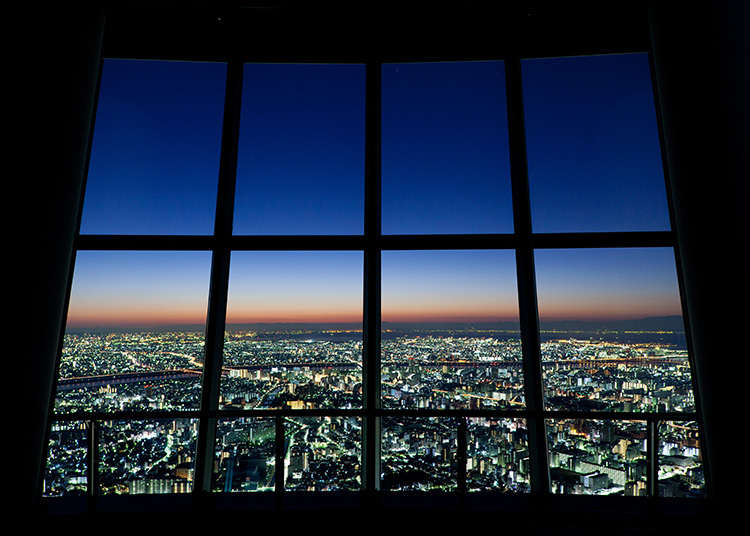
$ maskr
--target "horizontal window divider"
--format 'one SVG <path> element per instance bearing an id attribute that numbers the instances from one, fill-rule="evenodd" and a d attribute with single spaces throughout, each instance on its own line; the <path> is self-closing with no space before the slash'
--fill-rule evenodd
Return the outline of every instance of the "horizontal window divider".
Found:
<path id="1" fill-rule="evenodd" d="M 126 49 L 110 45 L 105 47 L 103 55 L 106 59 L 147 60 L 191 62 L 204 62 L 227 63 L 232 60 L 237 59 L 243 63 L 305 64 L 339 64 L 343 65 L 364 64 L 372 59 L 370 54 L 330 55 L 324 53 L 318 54 L 314 53 L 296 56 L 271 54 L 244 54 L 238 57 L 236 49 L 226 52 L 218 51 L 207 53 L 178 53 L 168 50 L 155 52 L 151 49 L 129 47 Z M 484 59 L 469 56 L 474 59 Z"/>
<path id="2" fill-rule="evenodd" d="M 545 49 L 534 42 L 511 53 L 507 53 L 507 47 L 497 47 L 497 52 L 489 51 L 487 46 L 483 46 L 481 51 L 468 50 L 464 52 L 447 51 L 443 54 L 403 53 L 395 52 L 375 56 L 369 51 L 355 52 L 333 55 L 324 51 L 295 55 L 287 53 L 273 54 L 246 53 L 238 57 L 235 47 L 225 52 L 224 49 L 208 52 L 204 50 L 194 52 L 179 53 L 171 49 L 155 50 L 151 47 L 140 45 L 136 47 L 107 44 L 106 38 L 102 57 L 110 59 L 145 60 L 228 63 L 231 59 L 238 59 L 244 63 L 309 64 L 364 64 L 370 61 L 385 63 L 465 62 L 480 61 L 505 61 L 512 56 L 528 59 L 573 57 L 585 55 L 610 54 L 645 53 L 649 48 L 647 44 L 635 42 L 614 42 L 608 47 L 593 47 L 582 44 L 572 45 L 561 49 Z"/>
<path id="3" fill-rule="evenodd" d="M 375 246 L 383 250 L 486 249 L 513 249 L 526 242 L 518 234 L 462 234 L 382 235 L 370 238 L 363 235 L 239 235 L 227 237 L 218 237 L 211 235 L 99 235 L 93 234 L 79 235 L 76 240 L 76 250 L 210 250 L 221 248 L 236 250 L 280 251 L 293 250 L 362 250 L 373 241 Z M 636 231 L 632 232 L 555 233 L 536 233 L 527 238 L 533 248 L 603 248 L 626 247 L 673 247 L 675 242 L 674 235 L 671 231 Z"/>
<path id="4" fill-rule="evenodd" d="M 163 410 L 161 411 L 122 411 L 107 413 L 109 412 L 95 412 L 60 414 L 50 416 L 50 420 L 54 422 L 97 421 L 97 422 L 108 421 L 145 420 L 180 419 L 198 419 L 206 416 L 197 410 Z"/>
<path id="5" fill-rule="evenodd" d="M 217 239 L 210 235 L 185 235 L 181 236 L 165 235 L 103 235 L 87 234 L 76 237 L 75 244 L 75 250 L 137 250 L 158 251 L 203 250 L 208 251 L 214 249 L 217 245 Z"/>
<path id="6" fill-rule="evenodd" d="M 213 507 L 235 507 L 239 505 L 245 507 L 263 509 L 267 508 L 267 503 L 258 502 L 258 498 L 263 496 L 270 497 L 283 493 L 284 497 L 283 507 L 294 509 L 295 500 L 299 500 L 298 506 L 310 509 L 310 500 L 326 500 L 334 502 L 338 499 L 366 497 L 374 493 L 370 491 L 359 489 L 342 491 L 298 491 L 286 490 L 282 492 L 270 491 L 211 491 L 210 495 L 214 498 Z M 617 501 L 616 506 L 631 505 L 639 509 L 644 503 L 653 503 L 674 508 L 670 513 L 693 512 L 695 508 L 703 509 L 707 507 L 707 501 L 694 498 L 654 496 L 625 496 L 565 495 L 555 494 L 545 498 L 546 504 L 556 503 L 555 510 L 562 510 L 567 506 L 580 506 L 586 514 L 590 515 L 592 507 L 604 508 L 613 507 L 612 501 Z M 190 494 L 180 493 L 166 493 L 162 494 L 120 495 L 111 494 L 98 496 L 99 501 L 103 499 L 112 504 L 133 505 L 139 513 L 143 512 L 156 511 L 166 505 L 183 505 L 186 509 L 194 507 L 193 499 Z M 473 490 L 460 498 L 464 501 L 480 502 L 484 497 L 502 501 L 492 505 L 498 508 L 512 508 L 517 505 L 532 503 L 538 509 L 539 499 L 528 493 L 510 493 L 493 490 Z M 459 501 L 458 495 L 440 490 L 416 491 L 388 490 L 376 490 L 378 497 L 386 497 L 398 500 L 431 497 Z M 87 498 L 78 496 L 42 496 L 42 504 L 76 504 Z M 430 503 L 409 503 L 409 508 L 430 510 Z M 316 507 L 324 507 L 324 503 L 316 503 Z M 360 503 L 355 503 L 351 505 L 358 508 Z M 633 513 L 644 514 L 639 510 Z"/>
<path id="7" fill-rule="evenodd" d="M 275 417 L 279 416 L 284 417 L 362 417 L 367 413 L 361 409 L 302 409 L 298 410 L 282 409 L 255 409 L 253 410 L 217 410 L 213 416 L 219 419 L 250 417 Z"/>
<path id="8" fill-rule="evenodd" d="M 209 250 L 219 249 L 271 251 L 300 250 L 363 250 L 365 246 L 365 237 L 360 235 L 239 235 L 224 237 L 210 235 L 190 236 L 135 235 L 79 235 L 76 240 L 76 250 L 175 250 Z"/>
<path id="9" fill-rule="evenodd" d="M 156 419 L 206 418 L 229 419 L 247 417 L 327 417 L 364 417 L 371 414 L 378 416 L 448 417 L 507 417 L 524 418 L 529 412 L 525 410 L 484 410 L 480 409 L 464 410 L 404 409 L 380 409 L 376 410 L 354 409 L 323 409 L 251 409 L 247 410 L 237 409 L 222 409 L 204 412 L 197 411 L 125 411 L 113 413 L 97 412 L 62 414 L 53 416 L 51 420 L 60 422 L 83 421 L 136 420 Z"/>
<path id="10" fill-rule="evenodd" d="M 370 491 L 360 489 L 341 491 L 236 491 L 228 492 L 211 490 L 207 510 L 221 513 L 242 508 L 251 511 L 269 509 L 269 502 L 258 499 L 265 497 L 270 499 L 284 495 L 278 506 L 281 510 L 294 511 L 301 509 L 309 511 L 312 503 L 317 511 L 329 508 L 360 508 L 364 505 L 370 506 L 369 502 L 361 503 L 374 495 L 387 501 L 386 507 L 430 511 L 434 508 L 434 500 L 444 505 L 451 505 L 460 501 L 467 506 L 474 505 L 482 507 L 482 512 L 486 512 L 487 500 L 491 501 L 493 510 L 519 514 L 518 507 L 525 508 L 521 512 L 538 514 L 540 499 L 528 493 L 510 493 L 493 490 L 473 490 L 464 494 L 453 493 L 438 490 L 418 491 L 384 490 Z M 569 515 L 572 511 L 590 516 L 592 511 L 602 512 L 613 507 L 628 515 L 647 516 L 642 510 L 645 505 L 662 509 L 670 516 L 692 515 L 697 510 L 704 513 L 710 504 L 705 499 L 678 497 L 650 496 L 628 496 L 564 495 L 556 494 L 545 497 L 542 501 L 552 512 L 563 512 Z M 145 495 L 109 494 L 96 496 L 97 501 L 106 501 L 104 511 L 107 505 L 115 506 L 137 513 L 161 512 L 167 506 L 170 512 L 191 511 L 195 506 L 193 496 L 183 493 L 165 493 Z M 85 511 L 80 505 L 88 497 L 74 496 L 42 496 L 40 503 L 44 505 L 67 505 Z"/>
<path id="11" fill-rule="evenodd" d="M 447 409 L 443 410 L 435 409 L 381 409 L 376 411 L 376 415 L 380 417 L 433 417 L 456 418 L 466 417 L 489 418 L 527 418 L 533 413 L 528 410 L 522 409 L 496 409 L 498 410 L 482 409 Z"/>
<path id="12" fill-rule="evenodd" d="M 626 247 L 673 247 L 675 243 L 674 234 L 670 231 L 636 231 L 632 232 L 604 232 L 582 233 L 540 233 L 532 234 L 530 239 L 532 247 L 537 248 L 603 248 Z"/>
<path id="13" fill-rule="evenodd" d="M 377 242 L 381 249 L 388 250 L 423 250 L 446 249 L 464 250 L 469 249 L 515 249 L 518 244 L 518 237 L 513 234 L 427 234 L 423 235 L 382 235 L 377 238 Z"/>
<path id="14" fill-rule="evenodd" d="M 657 412 L 642 413 L 640 412 L 619 412 L 603 411 L 599 412 L 567 411 L 561 410 L 559 411 L 547 411 L 543 412 L 543 418 L 548 419 L 571 419 L 604 420 L 626 421 L 636 420 L 652 422 L 657 421 L 690 421 L 698 419 L 697 413 Z"/>
<path id="15" fill-rule="evenodd" d="M 267 250 L 281 251 L 292 250 L 364 250 L 366 241 L 364 235 L 263 235 L 236 235 L 227 239 L 227 246 L 234 250 L 260 251 Z"/>
<path id="16" fill-rule="evenodd" d="M 646 53 L 650 49 L 647 43 L 629 39 L 625 41 L 614 42 L 608 46 L 598 47 L 580 44 L 572 45 L 559 50 L 548 50 L 534 42 L 511 52 L 504 46 L 483 46 L 478 49 L 468 48 L 464 51 L 443 50 L 430 54 L 419 52 L 412 53 L 396 52 L 374 55 L 370 52 L 330 55 L 323 51 L 319 53 L 311 52 L 305 55 L 275 54 L 264 54 L 250 53 L 241 57 L 244 63 L 320 64 L 357 64 L 372 61 L 384 64 L 393 63 L 423 63 L 506 61 L 515 56 L 521 59 L 559 58 L 604 54 Z M 222 55 L 215 55 L 215 61 L 224 61 Z M 176 58 L 185 61 L 192 61 L 188 59 Z"/>
<path id="17" fill-rule="evenodd" d="M 642 413 L 638 412 L 582 411 L 550 410 L 539 413 L 525 409 L 378 409 L 371 410 L 360 409 L 320 409 L 252 409 L 248 410 L 234 409 L 221 409 L 213 411 L 203 412 L 196 410 L 151 411 L 136 411 L 75 413 L 52 415 L 51 420 L 57 422 L 178 419 L 216 418 L 220 419 L 250 417 L 362 417 L 372 414 L 379 417 L 447 417 L 514 418 L 527 418 L 535 416 L 547 419 L 577 419 L 629 421 L 633 420 L 650 421 L 694 421 L 698 419 L 697 413 L 659 412 Z"/>

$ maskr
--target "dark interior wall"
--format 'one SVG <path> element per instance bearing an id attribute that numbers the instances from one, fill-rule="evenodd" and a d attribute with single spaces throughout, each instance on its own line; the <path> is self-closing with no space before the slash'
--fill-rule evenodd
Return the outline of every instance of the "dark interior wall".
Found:
<path id="1" fill-rule="evenodd" d="M 705 416 L 711 485 L 717 498 L 722 501 L 734 479 L 747 477 L 737 472 L 740 418 L 724 426 L 723 413 L 742 407 L 741 395 L 745 368 L 739 336 L 743 333 L 739 315 L 733 309 L 747 277 L 747 212 L 744 208 L 747 190 L 746 142 L 744 132 L 747 88 L 746 9 L 742 1 L 693 3 L 690 12 L 659 4 L 649 15 L 670 173 L 672 177 L 676 230 L 682 253 L 681 263 L 686 285 L 685 294 L 692 325 L 702 410 Z M 34 289 L 29 309 L 35 312 L 34 332 L 24 353 L 32 370 L 28 392 L 30 396 L 31 446 L 28 466 L 30 503 L 38 501 L 39 472 L 54 364 L 62 322 L 71 255 L 96 86 L 103 17 L 98 10 L 82 10 L 73 16 L 69 12 L 50 25 L 47 63 L 53 75 L 46 78 L 44 109 L 54 121 L 47 121 L 41 141 L 44 155 L 42 186 L 32 186 L 37 225 L 31 237 L 38 246 L 30 257 L 34 268 L 27 283 Z M 327 36 L 333 51 L 347 48 L 347 42 Z M 432 23 L 423 29 L 437 39 L 442 33 Z M 491 38 L 478 48 L 498 46 Z M 472 22 L 467 14 L 460 20 L 463 27 Z M 456 36 L 446 36 L 447 42 L 458 43 Z M 487 20 L 476 23 L 487 29 Z M 552 16 L 544 24 L 554 25 Z M 451 28 L 445 19 L 442 28 Z"/>
<path id="2" fill-rule="evenodd" d="M 25 377 L 29 381 L 27 411 L 30 427 L 30 445 L 23 452 L 28 455 L 27 482 L 23 492 L 26 504 L 38 502 L 41 460 L 48 421 L 48 411 L 66 299 L 74 236 L 76 232 L 90 131 L 94 110 L 104 23 L 104 11 L 93 9 L 52 11 L 36 29 L 42 39 L 44 52 L 28 61 L 34 68 L 35 93 L 30 141 L 34 144 L 34 155 L 29 160 L 29 173 L 21 176 L 24 212 L 23 217 L 25 237 L 29 242 L 27 270 L 20 277 L 31 290 L 31 301 L 22 309 L 30 312 L 25 328 L 29 330 L 24 340 L 23 360 L 28 367 Z"/>
<path id="3" fill-rule="evenodd" d="M 748 149 L 746 134 L 748 89 L 747 4 L 737 2 L 702 2 L 677 10 L 672 3 L 658 4 L 650 12 L 650 18 L 657 87 L 665 141 L 666 159 L 671 179 L 675 221 L 685 287 L 686 305 L 690 324 L 700 400 L 705 423 L 705 440 L 711 489 L 715 500 L 723 504 L 737 496 L 734 487 L 747 477 L 736 472 L 744 464 L 743 419 L 736 413 L 746 405 L 747 359 L 743 345 L 745 303 L 739 296 L 747 292 L 748 219 L 746 210 L 749 172 L 746 157 Z"/>

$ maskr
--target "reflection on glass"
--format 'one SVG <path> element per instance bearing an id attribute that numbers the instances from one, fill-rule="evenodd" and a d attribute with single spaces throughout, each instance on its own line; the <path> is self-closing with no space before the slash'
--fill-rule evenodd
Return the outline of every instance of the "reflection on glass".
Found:
<path id="1" fill-rule="evenodd" d="M 42 495 L 46 497 L 72 495 L 83 495 L 87 494 L 88 478 L 88 426 L 85 422 L 77 421 L 70 422 L 56 422 L 52 424 L 49 438 L 47 463 L 43 483 Z"/>
<path id="2" fill-rule="evenodd" d="M 99 460 L 99 493 L 104 494 L 154 494 L 187 493 L 192 492 L 194 472 L 196 443 L 198 434 L 198 419 L 166 419 L 162 420 L 130 421 L 107 421 L 100 426 Z"/>
<path id="3" fill-rule="evenodd" d="M 455 491 L 457 487 L 457 437 L 458 423 L 453 418 L 437 418 L 383 417 L 382 424 L 381 455 L 382 461 L 381 489 L 387 491 Z"/>
<path id="4" fill-rule="evenodd" d="M 217 422 L 215 458 L 212 490 L 223 492 L 273 491 L 275 487 L 275 420 L 270 418 L 239 418 L 237 419 L 222 419 Z"/>
<path id="5" fill-rule="evenodd" d="M 648 55 L 644 53 L 579 57 L 532 59 L 522 61 L 523 94 L 533 228 L 537 232 L 647 231 L 670 229 Z"/>
<path id="6" fill-rule="evenodd" d="M 80 233 L 111 234 L 209 234 L 213 231 L 217 188 L 226 73 L 226 64 L 104 59 L 90 163 L 87 179 Z"/>
<path id="7" fill-rule="evenodd" d="M 704 497 L 706 492 L 698 424 L 693 421 L 667 421 L 659 424 L 658 469 L 658 495 L 666 497 Z"/>
<path id="8" fill-rule="evenodd" d="M 387 251 L 382 253 L 382 318 L 381 371 L 383 403 L 386 408 L 467 409 L 524 407 L 522 356 L 519 332 L 514 254 L 510 251 Z"/>
<path id="9" fill-rule="evenodd" d="M 569 410 L 648 411 L 694 411 L 695 404 L 673 253 L 670 248 L 537 250 L 535 254 L 542 342 L 541 351 L 547 409 Z"/>
<path id="10" fill-rule="evenodd" d="M 466 475 L 467 489 L 471 491 L 530 492 L 528 437 L 525 419 L 467 418 L 467 448 Z"/>
<path id="11" fill-rule="evenodd" d="M 59 369 L 55 407 L 57 413 L 90 411 L 190 409 L 199 407 L 204 353 L 204 330 L 210 267 L 210 252 L 78 252 Z"/>
<path id="12" fill-rule="evenodd" d="M 551 490 L 554 494 L 643 496 L 647 494 L 647 431 L 645 421 L 546 420 L 550 470 Z"/>
<path id="13" fill-rule="evenodd" d="M 280 252 L 236 252 L 232 254 L 222 377 L 219 402 L 221 407 L 254 409 L 259 408 L 312 409 L 317 408 L 354 408 L 362 406 L 362 252 Z"/>
<path id="14" fill-rule="evenodd" d="M 284 489 L 290 491 L 354 491 L 361 489 L 361 448 L 362 434 L 361 419 L 352 417 L 290 417 L 284 419 L 285 450 L 284 455 Z"/>
<path id="15" fill-rule="evenodd" d="M 457 233 L 505 233 L 513 231 L 506 108 L 504 63 L 499 61 L 384 64 L 382 68 L 382 225 L 384 234 Z"/>
<path id="16" fill-rule="evenodd" d="M 280 235 L 287 234 L 361 234 L 363 230 L 364 192 L 364 121 L 365 65 L 245 64 L 244 74 L 237 177 L 234 232 L 240 234 Z"/>

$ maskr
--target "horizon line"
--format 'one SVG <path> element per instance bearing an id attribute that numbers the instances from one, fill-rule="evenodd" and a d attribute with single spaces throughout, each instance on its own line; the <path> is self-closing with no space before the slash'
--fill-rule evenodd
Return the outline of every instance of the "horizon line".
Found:
<path id="1" fill-rule="evenodd" d="M 114 323 L 108 322 L 95 324 L 91 323 L 82 324 L 68 322 L 65 329 L 97 329 L 108 328 L 131 329 L 170 328 L 186 327 L 205 328 L 206 322 L 156 322 L 149 323 L 127 322 Z M 676 314 L 674 315 L 664 315 L 629 317 L 585 318 L 567 317 L 563 318 L 539 319 L 539 324 L 550 323 L 585 323 L 590 324 L 603 323 L 675 319 L 681 319 L 682 315 Z M 429 320 L 399 320 L 393 321 L 381 320 L 381 325 L 431 325 L 460 324 L 467 325 L 512 324 L 520 325 L 519 320 L 474 320 L 433 319 Z M 226 322 L 225 327 L 237 326 L 363 326 L 363 321 L 279 321 L 257 322 Z"/>

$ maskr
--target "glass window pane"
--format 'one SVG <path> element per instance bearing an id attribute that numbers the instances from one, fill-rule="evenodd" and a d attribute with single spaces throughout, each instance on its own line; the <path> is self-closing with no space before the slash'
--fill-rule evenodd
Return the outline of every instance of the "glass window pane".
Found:
<path id="1" fill-rule="evenodd" d="M 286 234 L 359 234 L 363 233 L 364 193 L 364 109 L 365 65 L 246 64 L 244 73 L 234 228 L 235 234 L 281 235 Z"/>
<path id="2" fill-rule="evenodd" d="M 204 353 L 204 336 L 210 266 L 210 252 L 123 252 L 78 251 L 59 371 L 55 409 L 57 413 L 91 411 L 192 409 L 199 407 Z"/>
<path id="3" fill-rule="evenodd" d="M 383 404 L 385 408 L 470 409 L 524 406 L 522 354 L 519 331 L 514 252 L 510 251 L 387 251 L 382 254 L 382 315 L 381 370 Z"/>
<path id="4" fill-rule="evenodd" d="M 363 252 L 285 252 L 232 252 L 229 291 L 220 404 L 223 408 L 277 408 L 292 409 L 337 408 L 342 409 L 362 406 L 362 282 Z"/>
<path id="5" fill-rule="evenodd" d="M 526 421 L 522 419 L 467 418 L 467 449 L 466 474 L 467 490 L 472 491 L 493 491 L 509 493 L 528 493 L 530 489 L 528 438 Z"/>
<path id="6" fill-rule="evenodd" d="M 644 54 L 612 55 L 524 60 L 522 66 L 527 151 L 533 227 L 536 232 L 573 232 L 665 230 L 670 228 L 648 56 Z"/>
<path id="7" fill-rule="evenodd" d="M 100 429 L 99 460 L 99 482 L 101 494 L 157 494 L 188 493 L 192 492 L 198 429 L 198 419 L 161 419 L 140 421 L 111 421 L 103 423 Z"/>
<path id="8" fill-rule="evenodd" d="M 500 61 L 464 62 L 385 64 L 382 68 L 382 231 L 386 234 L 457 233 L 505 233 L 513 231 L 506 107 L 504 63 Z"/>
<path id="9" fill-rule="evenodd" d="M 647 496 L 647 430 L 645 421 L 563 420 L 546 420 L 547 429 L 551 490 L 554 494 Z"/>
<path id="10" fill-rule="evenodd" d="M 361 446 L 362 434 L 361 419 L 352 417 L 290 417 L 284 419 L 285 446 L 284 463 L 285 482 L 284 489 L 288 491 L 355 491 L 361 489 Z"/>
<path id="11" fill-rule="evenodd" d="M 458 423 L 453 418 L 436 418 L 384 417 L 382 421 L 382 436 L 381 445 L 382 467 L 381 489 L 387 491 L 455 491 L 457 487 L 457 473 Z"/>
<path id="12" fill-rule="evenodd" d="M 80 233 L 113 234 L 211 234 L 213 230 L 217 190 L 226 72 L 226 64 L 105 59 L 103 67 L 90 164 L 88 174 Z"/>
<path id="13" fill-rule="evenodd" d="M 616 249 L 537 250 L 535 255 L 542 343 L 542 364 L 547 408 L 560 410 L 655 411 L 694 411 L 695 403 L 672 248 L 629 248 Z"/>
<path id="14" fill-rule="evenodd" d="M 668 497 L 703 497 L 706 493 L 704 471 L 702 459 L 699 427 L 696 421 L 667 421 L 659 424 L 658 477 L 658 495 Z"/>
<path id="15" fill-rule="evenodd" d="M 53 422 L 51 427 L 48 445 L 48 454 L 45 474 L 43 484 L 42 495 L 46 497 L 74 495 L 86 495 L 88 484 L 88 424 L 79 420 L 71 422 Z"/>
<path id="16" fill-rule="evenodd" d="M 218 421 L 216 435 L 213 483 L 212 490 L 222 492 L 274 491 L 275 487 L 275 418 L 239 418 L 237 419 L 222 419 Z"/>

